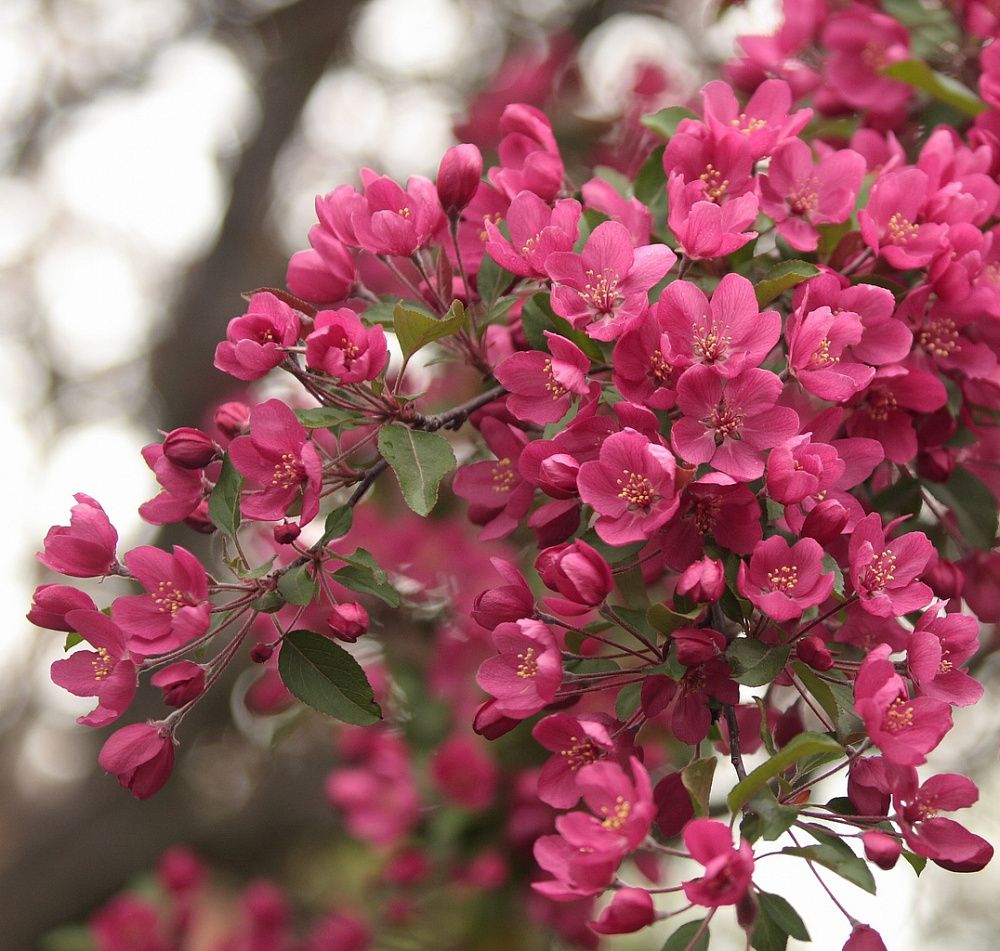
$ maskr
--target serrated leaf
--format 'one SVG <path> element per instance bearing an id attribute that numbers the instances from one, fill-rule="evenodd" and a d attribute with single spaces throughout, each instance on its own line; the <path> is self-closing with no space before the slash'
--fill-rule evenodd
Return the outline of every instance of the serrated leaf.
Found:
<path id="1" fill-rule="evenodd" d="M 801 260 L 785 260 L 773 266 L 755 286 L 755 293 L 759 307 L 763 307 L 775 300 L 782 293 L 819 274 L 819 268 L 812 264 Z"/>
<path id="2" fill-rule="evenodd" d="M 922 60 L 911 59 L 892 63 L 881 70 L 882 75 L 928 93 L 931 97 L 952 107 L 969 117 L 975 117 L 988 109 L 987 104 L 972 91 L 957 80 L 933 69 Z"/>
<path id="3" fill-rule="evenodd" d="M 732 642 L 727 650 L 726 655 L 732 669 L 734 678 L 739 683 L 746 686 L 761 686 L 771 683 L 787 662 L 790 651 L 790 645 L 771 646 L 757 640 L 744 637 L 739 637 Z"/>
<path id="4" fill-rule="evenodd" d="M 407 359 L 428 344 L 459 332 L 466 326 L 468 318 L 461 301 L 455 300 L 445 317 L 436 319 L 401 303 L 396 306 L 393 316 L 393 326 L 405 359 Z"/>
<path id="5" fill-rule="evenodd" d="M 220 530 L 232 535 L 238 530 L 241 519 L 239 504 L 243 478 L 233 466 L 227 452 L 224 458 L 217 482 L 209 498 L 208 509 L 211 520 Z"/>
<path id="6" fill-rule="evenodd" d="M 794 855 L 806 859 L 829 869 L 853 884 L 872 894 L 876 894 L 876 886 L 874 878 L 865 861 L 851 852 L 849 857 L 830 843 L 800 847 L 787 847 L 782 850 L 782 854 Z"/>
<path id="7" fill-rule="evenodd" d="M 784 771 L 789 766 L 805 757 L 824 752 L 843 752 L 841 745 L 827 735 L 809 732 L 804 732 L 795 737 L 772 757 L 755 769 L 731 790 L 727 799 L 730 810 L 735 813 L 760 789 L 772 778 Z"/>
<path id="8" fill-rule="evenodd" d="M 658 112 L 642 116 L 640 120 L 643 126 L 651 130 L 665 139 L 669 139 L 676 133 L 678 125 L 685 119 L 695 119 L 699 118 L 691 111 L 681 106 L 672 106 L 659 110 Z"/>
<path id="9" fill-rule="evenodd" d="M 710 812 L 709 802 L 713 778 L 717 763 L 716 757 L 705 757 L 694 760 L 681 770 L 681 782 L 689 794 L 697 816 L 708 816 Z"/>
<path id="10" fill-rule="evenodd" d="M 392 423 L 381 426 L 378 438 L 379 451 L 394 472 L 407 505 L 420 516 L 427 517 L 437 503 L 439 485 L 444 476 L 453 470 L 457 464 L 454 452 L 446 439 L 438 433 L 413 430 L 402 424 Z"/>
<path id="11" fill-rule="evenodd" d="M 277 590 L 288 604 L 307 605 L 316 597 L 318 590 L 317 580 L 308 571 L 312 562 L 306 563 L 293 567 L 281 575 L 277 583 Z"/>
<path id="12" fill-rule="evenodd" d="M 996 500 L 989 488 L 979 479 L 965 468 L 957 467 L 946 483 L 926 482 L 928 490 L 951 510 L 965 539 L 977 548 L 988 550 L 994 546 L 998 528 L 998 513 Z"/>
<path id="13" fill-rule="evenodd" d="M 704 924 L 704 918 L 682 924 L 667 940 L 660 951 L 707 951 L 710 945 L 710 930 L 706 926 L 695 943 L 691 944 Z"/>
<path id="14" fill-rule="evenodd" d="M 278 668 L 283 683 L 298 699 L 317 710 L 344 722 L 359 725 L 367 725 L 382 719 L 381 709 L 374 699 L 374 693 L 363 670 L 351 654 L 326 637 L 307 630 L 296 630 L 285 635 L 280 652 Z"/>

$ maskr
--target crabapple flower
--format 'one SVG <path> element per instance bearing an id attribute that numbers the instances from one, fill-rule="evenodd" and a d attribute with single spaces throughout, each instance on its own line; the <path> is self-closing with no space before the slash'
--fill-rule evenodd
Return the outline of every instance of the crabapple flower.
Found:
<path id="1" fill-rule="evenodd" d="M 741 561 L 738 579 L 738 591 L 766 615 L 777 621 L 787 621 L 799 617 L 809 608 L 823 603 L 831 594 L 835 578 L 832 572 L 822 573 L 823 548 L 812 538 L 801 539 L 791 546 L 780 536 L 774 535 L 758 545 L 752 554 L 749 565 Z"/>
<path id="2" fill-rule="evenodd" d="M 444 223 L 444 217 L 435 185 L 423 176 L 413 176 L 408 179 L 406 190 L 389 177 L 379 175 L 371 169 L 363 168 L 360 173 L 364 187 L 362 201 L 354 200 L 350 207 L 350 225 L 358 245 L 372 254 L 407 257 L 426 245 Z"/>
<path id="3" fill-rule="evenodd" d="M 727 256 L 757 236 L 757 231 L 743 231 L 754 222 L 758 213 L 758 198 L 751 191 L 732 199 L 720 206 L 706 198 L 706 185 L 701 181 L 685 184 L 681 175 L 673 173 L 668 180 L 669 204 L 668 223 L 685 255 L 694 260 L 709 259 Z"/>
<path id="4" fill-rule="evenodd" d="M 309 239 L 313 247 L 295 252 L 289 260 L 286 272 L 286 286 L 297 297 L 315 304 L 321 304 L 344 300 L 350 295 L 355 283 L 356 271 L 354 260 L 346 246 L 320 224 L 310 229 Z"/>
<path id="5" fill-rule="evenodd" d="M 540 745 L 556 754 L 547 760 L 538 778 L 538 796 L 544 802 L 556 808 L 565 809 L 576 805 L 581 794 L 576 782 L 576 774 L 582 768 L 614 752 L 615 746 L 607 725 L 595 717 L 576 717 L 563 713 L 556 713 L 543 718 L 533 727 L 532 736 Z"/>
<path id="6" fill-rule="evenodd" d="M 610 884 L 623 856 L 623 851 L 617 837 L 610 835 L 595 835 L 594 824 L 600 829 L 600 824 L 582 812 L 559 816 L 555 821 L 558 834 L 541 836 L 533 845 L 534 859 L 543 870 L 553 875 L 555 879 L 532 883 L 532 888 L 552 901 L 574 901 L 582 897 L 597 895 L 605 891 Z"/>
<path id="7" fill-rule="evenodd" d="M 187 661 L 181 661 L 158 670 L 150 679 L 151 685 L 161 689 L 164 704 L 174 707 L 182 707 L 200 696 L 205 691 L 205 669 L 202 665 Z"/>
<path id="8" fill-rule="evenodd" d="M 904 681 L 895 671 L 894 664 L 888 659 L 891 652 L 889 644 L 881 644 L 869 653 L 859 670 L 854 686 L 855 710 L 864 722 L 868 736 L 880 750 L 887 761 L 903 766 L 915 766 L 926 762 L 926 755 L 937 746 L 953 725 L 948 703 L 928 697 L 910 698 Z"/>
<path id="9" fill-rule="evenodd" d="M 694 904 L 712 908 L 739 903 L 751 885 L 754 868 L 753 850 L 745 840 L 741 840 L 739 847 L 733 848 L 731 830 L 724 823 L 705 818 L 696 818 L 687 823 L 682 832 L 683 843 L 693 858 L 705 867 L 704 874 L 699 878 L 682 883 L 685 896 Z"/>
<path id="10" fill-rule="evenodd" d="M 146 589 L 147 594 L 118 597 L 112 604 L 112 618 L 128 636 L 128 648 L 134 654 L 144 657 L 174 650 L 187 644 L 207 631 L 210 623 L 210 606 L 208 602 L 208 583 L 206 571 L 197 558 L 181 546 L 173 546 L 173 554 L 152 546 L 141 546 L 125 554 L 125 563 L 131 573 Z"/>
<path id="11" fill-rule="evenodd" d="M 33 595 L 32 605 L 26 620 L 39 627 L 49 630 L 69 632 L 75 630 L 67 617 L 70 612 L 77 610 L 97 610 L 95 603 L 86 593 L 69 585 L 53 584 L 47 584 L 37 587 Z"/>
<path id="12" fill-rule="evenodd" d="M 436 787 L 447 800 L 469 809 L 484 810 L 491 804 L 496 793 L 499 779 L 499 770 L 493 758 L 486 753 L 481 742 L 467 735 L 456 734 L 445 740 L 432 754 L 429 763 L 430 777 Z"/>
<path id="13" fill-rule="evenodd" d="M 269 292 L 258 292 L 252 296 L 245 314 L 229 321 L 225 340 L 217 345 L 214 364 L 216 368 L 240 380 L 249 381 L 260 379 L 286 359 L 285 348 L 296 345 L 300 335 L 300 317 L 288 304 Z"/>
<path id="14" fill-rule="evenodd" d="M 598 534 L 607 544 L 622 545 L 647 538 L 669 520 L 676 512 L 679 504 L 675 486 L 676 464 L 673 455 L 663 446 L 650 442 L 647 437 L 629 428 L 608 437 L 601 446 L 598 459 L 586 462 L 580 468 L 578 483 L 580 497 L 599 514 L 595 528 Z"/>
<path id="15" fill-rule="evenodd" d="M 701 89 L 705 121 L 717 136 L 734 129 L 746 137 L 752 157 L 756 161 L 772 153 L 777 144 L 798 134 L 812 117 L 812 110 L 808 108 L 789 114 L 792 103 L 792 92 L 788 83 L 778 79 L 767 79 L 756 88 L 744 107 L 739 104 L 731 86 L 727 83 L 718 80 L 710 82 Z"/>
<path id="16" fill-rule="evenodd" d="M 553 701 L 563 678 L 561 654 L 551 629 L 543 623 L 530 619 L 522 619 L 515 622 L 499 624 L 493 631 L 493 642 L 498 652 L 497 656 L 487 659 L 480 667 L 476 679 L 480 687 L 496 699 L 495 708 L 499 714 L 517 719 L 523 719 L 534 714 Z"/>
<path id="17" fill-rule="evenodd" d="M 121 786 L 128 789 L 136 798 L 142 800 L 151 797 L 165 784 L 173 768 L 175 743 L 172 733 L 165 727 L 152 723 L 130 724 L 113 733 L 104 744 L 98 756 L 98 763 L 106 772 L 115 774 Z"/>
<path id="18" fill-rule="evenodd" d="M 524 577 L 515 564 L 504 559 L 493 557 L 491 562 L 496 571 L 501 575 L 506 584 L 489 588 L 479 593 L 474 600 L 471 613 L 473 618 L 479 625 L 488 630 L 493 630 L 501 623 L 514 621 L 531 616 L 534 611 L 534 596 Z"/>
<path id="19" fill-rule="evenodd" d="M 826 306 L 804 313 L 798 309 L 789 316 L 785 332 L 789 347 L 789 370 L 806 390 L 818 397 L 837 403 L 844 403 L 857 393 L 866 388 L 875 376 L 874 368 L 850 359 L 848 348 L 862 339 L 863 329 L 859 315 L 847 312 L 834 313 Z"/>
<path id="20" fill-rule="evenodd" d="M 140 516 L 150 524 L 162 525 L 184 520 L 191 516 L 200 505 L 210 485 L 201 469 L 182 466 L 172 461 L 166 455 L 163 444 L 152 443 L 142 448 L 141 455 L 162 489 L 155 497 L 143 503 L 139 509 Z"/>
<path id="21" fill-rule="evenodd" d="M 498 148 L 500 167 L 491 168 L 487 176 L 498 190 L 512 198 L 527 190 L 545 200 L 552 200 L 562 187 L 564 167 L 549 119 L 539 109 L 524 103 L 511 103 L 504 109 L 499 122 L 499 128 L 502 135 Z"/>
<path id="22" fill-rule="evenodd" d="M 979 649 L 979 625 L 975 617 L 950 612 L 938 617 L 938 607 L 930 607 L 919 619 L 907 644 L 907 669 L 915 688 L 921 695 L 943 700 L 957 706 L 967 706 L 977 703 L 983 695 L 983 686 L 960 667 Z"/>
<path id="23" fill-rule="evenodd" d="M 375 379 L 386 366 L 388 359 L 387 344 L 383 328 L 378 325 L 367 329 L 356 313 L 347 307 L 332 311 L 319 311 L 314 318 L 313 330 L 306 338 L 306 365 L 312 369 L 322 371 L 342 384 L 358 383 Z"/>
<path id="24" fill-rule="evenodd" d="M 180 427 L 166 434 L 162 444 L 163 454 L 171 463 L 182 468 L 197 470 L 205 468 L 218 455 L 219 450 L 214 441 L 203 431 L 190 427 Z"/>
<path id="25" fill-rule="evenodd" d="M 552 307 L 555 313 L 567 319 L 571 325 L 598 340 L 611 340 L 636 327 L 648 309 L 648 291 L 666 275 L 677 257 L 666 245 L 654 244 L 634 249 L 627 227 L 616 221 L 605 221 L 598 225 L 589 236 L 581 253 L 554 252 L 545 259 L 545 270 L 554 283 L 551 295 Z"/>
<path id="26" fill-rule="evenodd" d="M 551 206 L 531 191 L 523 191 L 514 197 L 505 215 L 510 235 L 509 241 L 500 231 L 495 221 L 487 217 L 483 222 L 487 235 L 485 252 L 503 268 L 521 277 L 547 277 L 545 266 L 549 256 L 554 253 L 571 251 L 577 237 L 579 221 L 583 209 L 575 199 L 561 199 Z"/>
<path id="27" fill-rule="evenodd" d="M 783 388 L 781 380 L 774 374 L 757 368 L 745 369 L 731 379 L 724 379 L 710 366 L 696 365 L 686 370 L 678 385 L 678 405 L 683 414 L 671 430 L 671 445 L 679 457 L 694 465 L 707 464 L 739 481 L 748 482 L 760 477 L 764 471 L 763 452 L 782 443 L 797 432 L 800 420 L 793 409 L 775 404 Z"/>
<path id="28" fill-rule="evenodd" d="M 927 536 L 920 532 L 909 533 L 888 541 L 879 514 L 873 512 L 857 523 L 851 536 L 849 551 L 851 581 L 865 611 L 880 617 L 897 617 L 926 606 L 932 597 L 932 590 L 925 584 L 915 580 L 927 564 L 934 549 Z"/>
<path id="29" fill-rule="evenodd" d="M 78 650 L 65 659 L 55 661 L 51 666 L 51 679 L 77 697 L 97 697 L 98 705 L 92 712 L 77 719 L 80 724 L 101 728 L 119 718 L 129 706 L 135 694 L 137 685 L 137 666 L 126 646 L 126 635 L 107 615 L 95 610 L 72 610 L 67 613 L 66 620 L 94 650 Z"/>
<path id="30" fill-rule="evenodd" d="M 698 604 L 715 603 L 721 598 L 725 590 L 725 580 L 723 564 L 720 560 L 706 556 L 691 564 L 681 573 L 676 585 L 676 593 Z"/>
<path id="31" fill-rule="evenodd" d="M 494 369 L 495 378 L 508 390 L 507 409 L 518 419 L 543 425 L 560 420 L 570 408 L 574 395 L 586 395 L 589 390 L 586 377 L 591 365 L 590 359 L 574 344 L 564 337 L 545 330 L 549 354 L 536 350 L 515 352 Z"/>
<path id="32" fill-rule="evenodd" d="M 690 365 L 690 358 L 675 351 L 668 334 L 659 330 L 656 322 L 646 319 L 634 330 L 625 333 L 617 340 L 612 357 L 614 385 L 627 400 L 657 410 L 672 409 L 676 401 L 676 386 L 681 373 Z"/>
<path id="33" fill-rule="evenodd" d="M 635 932 L 653 923 L 655 919 L 655 910 L 651 895 L 645 889 L 633 887 L 623 887 L 616 891 L 610 903 L 595 921 L 590 922 L 590 928 L 598 934 L 621 934 Z"/>
<path id="34" fill-rule="evenodd" d="M 902 270 L 924 267 L 942 249 L 947 233 L 947 226 L 922 220 L 928 197 L 929 183 L 927 175 L 918 168 L 906 168 L 884 174 L 873 187 L 868 204 L 858 215 L 861 233 L 867 245 L 893 267 Z"/>
<path id="35" fill-rule="evenodd" d="M 885 870 L 891 870 L 896 864 L 902 852 L 901 846 L 897 839 L 885 833 L 874 830 L 870 830 L 862 834 L 862 840 L 866 858 Z"/>
<path id="36" fill-rule="evenodd" d="M 623 853 L 639 847 L 649 833 L 656 811 L 649 774 L 637 758 L 632 757 L 629 762 L 631 776 L 619 763 L 603 760 L 582 767 L 577 774 L 576 782 L 585 803 L 596 817 L 592 821 L 595 828 L 611 834 L 620 841 Z"/>
<path id="37" fill-rule="evenodd" d="M 305 525 L 318 514 L 320 493 L 322 485 L 322 461 L 316 448 L 292 410 L 282 401 L 273 399 L 257 405 L 251 411 L 249 435 L 239 437 L 230 444 L 229 453 L 233 465 L 250 483 L 241 495 L 241 512 L 249 518 L 264 520 L 277 520 L 284 517 L 294 502 L 301 497 L 300 525 Z"/>
<path id="38" fill-rule="evenodd" d="M 335 605 L 327 618 L 327 624 L 333 634 L 337 639 L 353 643 L 368 630 L 369 622 L 369 615 L 363 606 L 358 602 L 347 602 Z"/>
<path id="39" fill-rule="evenodd" d="M 603 601 L 613 589 L 614 583 L 610 567 L 603 557 L 587 543 L 578 539 L 571 543 L 548 548 L 541 552 L 535 563 L 536 570 L 543 583 L 551 590 L 557 591 L 563 597 L 545 599 L 546 606 L 558 613 L 570 616 L 585 613 Z"/>
<path id="40" fill-rule="evenodd" d="M 71 509 L 70 526 L 54 526 L 49 529 L 43 541 L 43 551 L 36 554 L 37 560 L 50 569 L 68 576 L 81 578 L 100 577 L 113 573 L 118 565 L 116 554 L 118 535 L 102 507 L 95 499 L 83 493 L 76 493 L 74 497 L 77 503 Z"/>

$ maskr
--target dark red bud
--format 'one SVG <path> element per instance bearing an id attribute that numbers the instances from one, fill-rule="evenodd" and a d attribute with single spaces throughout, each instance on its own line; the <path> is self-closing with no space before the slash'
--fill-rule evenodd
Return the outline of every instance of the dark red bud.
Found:
<path id="1" fill-rule="evenodd" d="M 831 652 L 820 637 L 814 635 L 810 635 L 801 639 L 796 646 L 796 656 L 806 664 L 817 671 L 827 671 L 833 666 L 834 662 Z"/>
<path id="2" fill-rule="evenodd" d="M 253 662 L 260 664 L 266 663 L 271 657 L 273 653 L 273 649 L 270 645 L 263 643 L 258 643 L 252 649 L 250 655 Z"/>
<path id="3" fill-rule="evenodd" d="M 172 463 L 183 468 L 192 469 L 200 469 L 205 467 L 217 456 L 218 448 L 212 439 L 201 430 L 190 427 L 182 427 L 173 430 L 165 436 L 163 443 L 163 454 Z"/>
<path id="4" fill-rule="evenodd" d="M 891 836 L 876 830 L 871 830 L 864 833 L 862 837 L 866 857 L 884 870 L 889 870 L 893 868 L 899 859 L 902 850 L 899 841 Z"/>
<path id="5" fill-rule="evenodd" d="M 826 545 L 841 535 L 848 521 L 848 512 L 842 504 L 834 499 L 826 499 L 811 510 L 804 521 L 800 534 L 804 538 L 812 538 L 822 545 Z"/>
<path id="6" fill-rule="evenodd" d="M 300 526 L 296 523 L 284 521 L 274 526 L 273 531 L 273 537 L 278 544 L 289 544 L 295 541 L 299 537 L 301 530 Z"/>

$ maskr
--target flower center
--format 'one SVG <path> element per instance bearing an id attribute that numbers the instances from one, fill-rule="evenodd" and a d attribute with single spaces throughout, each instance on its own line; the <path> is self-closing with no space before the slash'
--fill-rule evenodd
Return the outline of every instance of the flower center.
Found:
<path id="1" fill-rule="evenodd" d="M 107 649 L 103 647 L 99 647 L 96 652 L 96 657 L 91 662 L 94 673 L 94 679 L 99 682 L 109 675 L 113 668 L 114 664 Z"/>
<path id="2" fill-rule="evenodd" d="M 917 236 L 919 232 L 919 227 L 911 222 L 900 213 L 896 212 L 889 219 L 887 226 L 887 231 L 889 239 L 893 244 L 905 244 Z"/>
<path id="3" fill-rule="evenodd" d="M 534 647 L 530 647 L 516 654 L 516 658 L 518 662 L 516 669 L 516 674 L 519 679 L 531 679 L 535 677 L 538 671 L 538 663 L 536 659 L 536 651 Z"/>
<path id="4" fill-rule="evenodd" d="M 405 219 L 409 219 L 411 215 L 411 212 L 408 206 L 404 206 L 399 209 L 398 214 Z"/>
<path id="5" fill-rule="evenodd" d="M 818 184 L 815 177 L 797 187 L 796 191 L 791 194 L 788 199 L 789 210 L 793 215 L 804 216 L 817 209 L 818 203 Z"/>
<path id="6" fill-rule="evenodd" d="M 152 595 L 152 599 L 161 613 L 169 613 L 172 617 L 186 602 L 185 595 L 170 581 L 160 581 Z"/>
<path id="7" fill-rule="evenodd" d="M 478 235 L 481 242 L 485 243 L 488 239 L 489 236 L 485 226 L 488 221 L 497 224 L 503 217 L 501 213 L 496 212 L 491 214 L 484 214 L 482 217 L 482 227 Z M 522 253 L 528 253 L 523 248 Z"/>
<path id="8" fill-rule="evenodd" d="M 710 429 L 715 430 L 715 440 L 717 447 L 727 438 L 739 440 L 742 425 L 744 421 L 743 415 L 737 408 L 731 407 L 722 402 L 716 408 L 708 419 L 704 421 Z"/>
<path id="9" fill-rule="evenodd" d="M 879 390 L 873 392 L 869 398 L 869 413 L 874 421 L 884 422 L 891 411 L 896 409 L 898 405 L 897 401 L 891 393 L 885 390 Z"/>
<path id="10" fill-rule="evenodd" d="M 560 755 L 565 758 L 568 767 L 573 773 L 583 766 L 595 762 L 599 757 L 599 752 L 591 740 L 586 738 L 582 743 L 576 735 L 570 738 L 574 745 L 567 749 L 560 750 Z"/>
<path id="11" fill-rule="evenodd" d="M 602 826 L 607 829 L 616 830 L 620 829 L 626 822 L 630 814 L 631 808 L 631 804 L 621 796 L 617 796 L 613 807 L 602 806 L 600 810 L 601 815 L 605 816 L 602 822 Z"/>
<path id="12" fill-rule="evenodd" d="M 868 41 L 860 54 L 861 61 L 866 67 L 874 72 L 879 72 L 887 63 L 887 54 L 886 47 L 882 44 L 875 41 Z"/>
<path id="13" fill-rule="evenodd" d="M 616 484 L 621 487 L 618 497 L 628 502 L 631 508 L 648 508 L 658 497 L 651 482 L 646 476 L 627 469 L 622 472 L 623 478 L 616 479 Z"/>
<path id="14" fill-rule="evenodd" d="M 516 480 L 516 476 L 512 468 L 511 460 L 508 458 L 503 458 L 495 463 L 492 474 L 492 478 L 495 492 L 508 492 L 511 488 Z"/>
<path id="15" fill-rule="evenodd" d="M 604 268 L 599 275 L 591 269 L 586 270 L 587 281 L 584 286 L 583 296 L 588 300 L 597 311 L 611 314 L 619 300 L 618 289 L 620 278 L 617 272 Z"/>
<path id="16" fill-rule="evenodd" d="M 730 120 L 730 125 L 737 129 L 744 134 L 748 135 L 767 126 L 766 120 L 754 117 L 750 117 L 745 113 L 741 113 L 738 117 Z"/>
<path id="17" fill-rule="evenodd" d="M 840 362 L 840 356 L 831 354 L 831 341 L 827 338 L 823 338 L 819 343 L 816 349 L 811 356 L 808 365 L 810 369 L 820 369 L 835 365 Z"/>
<path id="18" fill-rule="evenodd" d="M 767 578 L 771 592 L 778 591 L 786 594 L 790 594 L 796 586 L 798 581 L 798 566 L 794 564 L 792 565 L 784 565 L 767 572 Z"/>
<path id="19" fill-rule="evenodd" d="M 301 467 L 295 454 L 286 452 L 282 454 L 279 460 L 275 463 L 271 482 L 271 486 L 280 486 L 281 489 L 286 490 L 301 483 Z"/>
<path id="20" fill-rule="evenodd" d="M 718 520 L 721 504 L 717 497 L 708 497 L 695 502 L 693 510 L 693 521 L 698 532 L 702 534 L 711 534 Z"/>
<path id="21" fill-rule="evenodd" d="M 712 363 L 725 357 L 732 338 L 713 324 L 706 325 L 700 325 L 694 328 L 693 333 L 692 348 L 695 354 L 706 363 Z"/>
<path id="22" fill-rule="evenodd" d="M 884 549 L 871 563 L 867 568 L 864 581 L 867 589 L 875 591 L 881 591 L 894 580 L 894 571 L 897 559 L 891 549 Z"/>
<path id="23" fill-rule="evenodd" d="M 544 363 L 543 367 L 543 371 L 546 377 L 545 388 L 551 395 L 554 401 L 563 397 L 567 392 L 566 388 L 555 379 L 551 359 L 547 358 Z"/>
<path id="24" fill-rule="evenodd" d="M 902 698 L 896 698 L 889 706 L 886 713 L 886 727 L 891 733 L 896 733 L 913 725 L 913 709 L 911 704 Z"/>
<path id="25" fill-rule="evenodd" d="M 958 341 L 959 336 L 955 323 L 951 318 L 939 317 L 931 321 L 925 322 L 917 336 L 918 343 L 932 356 L 939 357 L 946 357 L 953 353 L 961 351 L 962 347 Z"/>
<path id="26" fill-rule="evenodd" d="M 535 251 L 540 240 L 541 234 L 539 233 L 526 239 L 521 249 L 521 255 L 526 257 Z"/>
<path id="27" fill-rule="evenodd" d="M 730 184 L 730 180 L 725 178 L 720 170 L 716 169 L 713 164 L 709 163 L 705 165 L 705 170 L 700 174 L 699 179 L 705 183 L 706 187 L 704 193 L 706 198 L 711 201 L 718 203 L 726 193 Z"/>

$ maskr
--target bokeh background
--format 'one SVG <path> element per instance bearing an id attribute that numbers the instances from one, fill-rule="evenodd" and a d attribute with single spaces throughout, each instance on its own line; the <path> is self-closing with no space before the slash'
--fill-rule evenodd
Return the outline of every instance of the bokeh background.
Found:
<path id="1" fill-rule="evenodd" d="M 250 721 L 223 695 L 207 700 L 174 781 L 152 802 L 137 804 L 95 768 L 99 738 L 73 722 L 83 705 L 48 683 L 47 665 L 62 652 L 58 636 L 30 628 L 23 616 L 42 571 L 32 557 L 48 525 L 64 522 L 75 491 L 98 497 L 121 532 L 123 549 L 154 540 L 135 510 L 156 488 L 137 451 L 162 429 L 200 423 L 205 406 L 227 395 L 227 378 L 212 368 L 212 352 L 229 319 L 241 311 L 241 291 L 282 283 L 288 256 L 305 245 L 316 195 L 355 178 L 364 164 L 399 178 L 433 174 L 443 150 L 463 135 L 489 138 L 488 124 L 462 128 L 476 94 L 481 108 L 524 99 L 555 106 L 550 114 L 570 153 L 584 159 L 628 102 L 640 68 L 653 63 L 668 78 L 659 105 L 685 102 L 718 68 L 739 33 L 768 32 L 781 17 L 775 2 L 747 2 L 722 14 L 701 0 L 603 3 L 561 0 L 2 0 L 0 18 L 0 480 L 7 531 L 0 557 L 5 596 L 0 601 L 0 946 L 7 951 L 43 947 L 41 936 L 86 914 L 143 872 L 171 842 L 189 842 L 234 881 L 262 874 L 293 880 L 319 832 L 334 835 L 337 823 L 318 791 L 330 762 L 324 733 L 305 729 L 282 738 Z M 852 907 L 882 929 L 894 948 L 996 948 L 998 870 L 962 879 L 929 866 L 918 885 L 905 868 L 883 877 L 878 901 L 852 893 Z M 998 840 L 998 703 L 989 696 L 974 710 L 958 711 L 957 740 L 937 768 L 967 770 L 981 785 L 983 803 L 968 821 L 973 831 Z M 813 929 L 816 949 L 839 948 L 844 938 L 841 923 Z M 760 881 L 812 906 L 821 899 L 799 883 L 781 882 Z"/>

